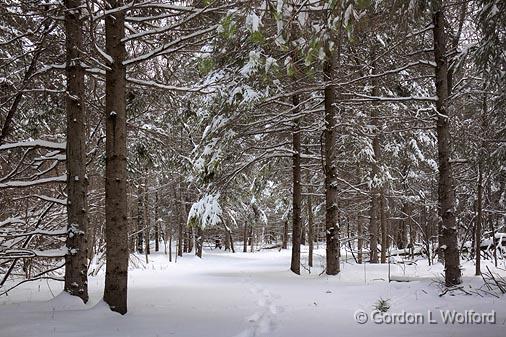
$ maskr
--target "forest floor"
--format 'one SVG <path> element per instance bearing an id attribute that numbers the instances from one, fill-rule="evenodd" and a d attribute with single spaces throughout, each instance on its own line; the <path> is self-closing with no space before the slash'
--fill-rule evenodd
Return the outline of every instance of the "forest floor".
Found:
<path id="1" fill-rule="evenodd" d="M 473 276 L 474 266 L 472 262 L 464 262 L 464 288 L 471 296 L 460 290 L 441 295 L 442 265 L 428 266 L 425 260 L 412 265 L 391 265 L 391 276 L 406 277 L 412 282 L 388 282 L 388 265 L 362 265 L 343 263 L 341 274 L 334 276 L 319 275 L 323 265 L 323 250 L 318 250 L 315 256 L 315 268 L 309 273 L 305 269 L 301 277 L 289 272 L 290 251 L 273 250 L 251 253 L 229 253 L 215 250 L 206 251 L 203 260 L 189 255 L 171 263 L 163 253 L 151 254 L 149 264 L 140 263 L 129 271 L 129 312 L 124 316 L 111 312 L 101 300 L 103 285 L 103 273 L 90 279 L 90 301 L 85 305 L 68 295 L 61 293 L 63 284 L 53 281 L 43 281 L 22 285 L 0 299 L 0 337 L 52 336 L 71 337 L 83 336 L 98 337 L 156 337 L 232 337 L 363 336 L 467 336 L 480 337 L 505 336 L 506 320 L 506 296 L 494 297 L 478 290 L 483 284 L 483 279 Z M 495 313 L 495 324 L 476 324 L 468 320 L 467 324 L 445 322 L 442 316 L 448 309 L 463 314 L 472 310 L 477 313 Z M 380 299 L 388 300 L 390 307 L 386 320 L 397 319 L 396 324 L 376 323 L 371 321 L 371 314 Z M 356 323 L 356 310 L 363 310 L 370 319 L 364 324 Z M 416 316 L 419 324 L 402 324 L 402 315 L 409 319 Z"/>

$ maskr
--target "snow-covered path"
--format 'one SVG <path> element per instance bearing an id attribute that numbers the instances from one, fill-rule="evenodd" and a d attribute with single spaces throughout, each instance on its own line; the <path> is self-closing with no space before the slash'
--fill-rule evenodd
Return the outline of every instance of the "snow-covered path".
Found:
<path id="1" fill-rule="evenodd" d="M 162 336 L 192 337 L 203 336 L 215 337 L 291 336 L 415 336 L 504 336 L 506 325 L 506 298 L 470 296 L 462 294 L 439 296 L 439 287 L 432 281 L 441 273 L 441 265 L 430 267 L 418 265 L 407 267 L 406 274 L 425 278 L 420 281 L 406 283 L 386 282 L 388 269 L 385 265 L 367 265 L 365 272 L 362 265 L 344 264 L 342 273 L 334 277 L 319 274 L 319 266 L 310 274 L 296 276 L 289 272 L 289 252 L 269 251 L 256 253 L 238 253 L 208 252 L 202 260 L 187 255 L 176 263 L 169 263 L 163 254 L 153 255 L 145 269 L 130 270 L 129 293 L 129 312 L 124 316 L 111 312 L 100 300 L 102 293 L 103 275 L 90 279 L 90 301 L 86 306 L 67 295 L 51 296 L 61 291 L 62 284 L 41 282 L 37 284 L 25 285 L 11 292 L 9 296 L 0 298 L 0 337 L 57 336 L 65 337 L 88 336 L 106 337 L 129 336 L 141 337 Z M 426 320 L 419 325 L 396 324 L 356 323 L 354 315 L 360 309 L 370 315 L 374 305 L 380 298 L 389 299 L 391 313 L 422 313 Z M 468 309 L 477 312 L 496 312 L 496 324 L 443 324 L 439 311 L 448 309 L 463 312 Z M 465 277 L 466 287 L 479 287 L 482 279 Z M 393 265 L 392 274 L 403 274 L 402 268 Z M 428 322 L 428 311 L 438 323 L 433 325 Z M 464 275 L 472 275 L 472 265 L 467 265 Z"/>

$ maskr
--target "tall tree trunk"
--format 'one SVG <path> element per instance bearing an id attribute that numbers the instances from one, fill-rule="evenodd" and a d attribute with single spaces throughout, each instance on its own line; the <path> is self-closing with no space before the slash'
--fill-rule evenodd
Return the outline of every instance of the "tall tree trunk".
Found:
<path id="1" fill-rule="evenodd" d="M 227 250 L 227 249 L 234 253 L 235 253 L 234 243 L 233 240 L 232 231 L 223 221 L 223 224 L 225 232 L 225 250 Z"/>
<path id="2" fill-rule="evenodd" d="M 386 231 L 387 236 L 386 239 L 387 247 L 391 247 L 392 245 L 393 233 L 392 235 L 393 230 L 391 224 L 391 215 L 390 210 L 394 209 L 391 205 L 392 201 L 386 198 L 385 197 L 384 202 L 387 204 L 385 210 Z"/>
<path id="3" fill-rule="evenodd" d="M 168 239 L 169 251 L 169 262 L 172 262 L 172 235 L 168 229 L 167 232 L 164 234 L 166 235 L 165 237 L 166 243 Z"/>
<path id="4" fill-rule="evenodd" d="M 430 226 L 429 221 L 427 221 L 427 207 L 425 203 L 425 200 L 423 200 L 423 203 L 420 216 L 420 222 L 423 229 L 424 229 L 425 247 L 426 252 L 429 266 L 432 264 L 431 247 L 430 245 L 431 239 L 432 234 Z"/>
<path id="5" fill-rule="evenodd" d="M 407 215 L 409 211 L 408 209 L 409 207 L 407 203 L 408 202 L 403 202 L 401 210 L 400 218 L 398 221 L 398 228 L 396 236 L 397 240 L 396 239 L 397 246 L 399 249 L 403 249 L 407 248 L 407 240 L 408 242 L 407 233 L 408 220 Z"/>
<path id="6" fill-rule="evenodd" d="M 95 221 L 95 223 L 92 222 L 88 216 L 87 237 L 88 235 L 87 243 L 88 245 L 87 250 L 88 248 L 88 261 L 92 261 L 95 255 L 95 251 L 94 248 L 96 245 L 97 235 L 98 237 L 97 229 L 98 225 Z M 134 252 L 135 250 L 135 244 L 134 246 Z"/>
<path id="7" fill-rule="evenodd" d="M 475 258 L 476 262 L 475 275 L 481 275 L 481 242 L 482 220 L 482 206 L 483 184 L 483 177 L 482 170 L 481 159 L 479 159 L 478 170 L 478 176 L 477 199 L 477 210 L 475 226 Z"/>
<path id="8" fill-rule="evenodd" d="M 476 266 L 475 275 L 481 275 L 481 238 L 483 215 L 482 216 L 483 204 L 483 160 L 486 156 L 484 139 L 486 130 L 488 129 L 487 116 L 487 97 L 484 93 L 482 104 L 481 127 L 481 131 L 482 139 L 480 143 L 480 148 L 478 154 L 478 176 L 477 199 L 477 208 L 475 232 L 475 254 Z M 483 86 L 483 91 L 486 92 L 486 83 Z M 497 261 L 497 254 L 495 254 L 495 261 Z M 492 239 L 495 240 L 495 233 Z M 498 194 L 502 196 L 502 193 Z"/>
<path id="9" fill-rule="evenodd" d="M 230 250 L 233 252 L 231 253 L 235 253 L 234 241 L 233 240 L 232 230 L 228 227 L 226 227 L 227 234 L 229 243 L 230 245 Z"/>
<path id="10" fill-rule="evenodd" d="M 369 263 L 378 263 L 378 253 L 377 249 L 378 243 L 378 227 L 377 222 L 378 204 L 377 199 L 374 195 L 377 192 L 373 192 L 371 199 L 371 204 L 369 216 L 369 224 L 368 228 L 369 236 L 369 242 L 370 256 Z"/>
<path id="11" fill-rule="evenodd" d="M 382 192 L 380 195 L 380 218 L 381 240 L 381 263 L 386 263 L 386 259 L 388 246 L 387 241 L 387 228 L 385 216 L 384 201 L 384 196 Z"/>
<path id="12" fill-rule="evenodd" d="M 358 235 L 357 244 L 357 251 L 358 249 L 357 258 L 357 263 L 360 264 L 363 262 L 363 227 L 361 218 L 360 214 L 357 214 L 357 237 Z"/>
<path id="13" fill-rule="evenodd" d="M 378 234 L 379 230 L 378 225 L 378 220 L 381 210 L 380 211 L 381 197 L 381 184 L 379 181 L 379 166 L 381 154 L 380 143 L 380 130 L 379 115 L 377 107 L 373 106 L 370 113 L 371 123 L 373 126 L 373 134 L 372 145 L 374 156 L 371 166 L 371 188 L 372 186 L 371 195 L 370 220 L 369 225 L 370 263 L 378 263 L 378 253 L 377 248 L 379 241 Z M 375 80 L 371 80 L 372 89 L 371 96 L 378 96 L 379 91 Z M 375 51 L 373 47 L 371 52 L 372 66 L 372 74 L 376 73 L 375 64 Z M 382 247 L 382 257 L 383 255 L 383 245 Z"/>
<path id="14" fill-rule="evenodd" d="M 137 214 L 136 212 L 137 220 L 137 251 L 140 255 L 144 252 L 143 239 L 144 239 L 143 232 L 144 232 L 143 227 L 144 220 L 143 211 L 143 195 L 141 182 L 139 181 L 138 185 L 137 194 Z"/>
<path id="15" fill-rule="evenodd" d="M 227 225 L 223 222 L 222 222 L 224 229 L 224 250 L 227 251 L 227 250 L 231 250 L 230 242 L 231 244 L 231 242 L 229 234 L 229 229 Z"/>
<path id="16" fill-rule="evenodd" d="M 126 103 L 125 99 L 126 81 L 126 68 L 123 64 L 126 53 L 124 44 L 121 40 L 125 37 L 124 26 L 125 14 L 123 10 L 116 10 L 105 17 L 106 52 L 111 58 L 111 62 L 107 62 L 106 79 L 106 159 L 105 190 L 105 204 L 106 224 L 105 233 L 107 250 L 106 259 L 106 272 L 104 294 L 104 301 L 109 304 L 111 310 L 124 314 L 127 312 L 127 287 L 129 254 L 128 253 L 128 227 L 126 181 L 127 177 L 126 164 L 127 155 L 126 142 Z M 107 0 L 109 9 L 114 9 L 124 5 L 123 0 Z"/>
<path id="17" fill-rule="evenodd" d="M 252 224 L 248 226 L 248 239 L 247 241 L 249 246 L 251 247 L 253 244 L 253 226 L 254 228 L 253 224 Z"/>
<path id="18" fill-rule="evenodd" d="M 289 220 L 287 219 L 285 219 L 283 227 L 283 234 L 282 249 L 287 249 L 288 243 L 288 227 Z"/>
<path id="19" fill-rule="evenodd" d="M 292 182 L 293 186 L 292 193 L 292 238 L 291 271 L 300 276 L 300 256 L 301 234 L 301 204 L 302 200 L 301 189 L 301 146 L 300 123 L 300 118 L 295 118 L 292 133 L 292 149 L 293 153 L 292 158 L 292 173 L 293 177 Z M 296 116 L 299 112 L 298 106 L 299 104 L 299 95 L 293 95 L 292 98 L 293 112 Z"/>
<path id="20" fill-rule="evenodd" d="M 67 236 L 66 245 L 68 253 L 65 259 L 65 281 L 64 288 L 69 294 L 80 297 L 86 303 L 88 299 L 87 272 L 87 241 L 88 211 L 86 195 L 87 184 L 86 167 L 85 122 L 84 99 L 84 70 L 81 65 L 82 37 L 81 0 L 65 0 L 66 61 L 67 92 L 66 97 L 67 132 L 66 154 L 67 176 L 67 193 L 68 197 L 67 208 Z"/>
<path id="21" fill-rule="evenodd" d="M 228 231 L 230 232 L 227 234 L 229 234 L 230 246 L 232 253 L 235 253 L 235 250 L 233 238 L 232 231 Z"/>
<path id="22" fill-rule="evenodd" d="M 307 201 L 308 223 L 308 242 L 309 246 L 308 259 L 308 265 L 309 267 L 313 267 L 313 261 L 314 241 L 314 223 L 313 214 L 312 203 L 312 199 L 311 192 L 312 194 L 312 189 L 313 188 L 309 187 Z M 310 184 L 310 180 L 308 180 L 309 182 Z"/>
<path id="23" fill-rule="evenodd" d="M 433 25 L 434 55 L 436 63 L 435 72 L 435 81 L 436 91 L 438 99 L 436 103 L 437 115 L 437 131 L 438 151 L 439 173 L 438 196 L 439 206 L 439 214 L 441 222 L 443 245 L 440 244 L 440 249 L 444 249 L 445 271 L 445 282 L 447 286 L 453 286 L 461 283 L 460 259 L 457 244 L 457 225 L 455 215 L 455 205 L 452 187 L 452 174 L 449 155 L 450 155 L 450 141 L 449 120 L 447 107 L 450 88 L 448 86 L 448 66 L 446 46 L 446 37 L 444 27 L 445 20 L 441 0 L 433 0 Z"/>
<path id="24" fill-rule="evenodd" d="M 159 203 L 158 192 L 155 192 L 155 196 L 154 215 L 154 226 L 155 234 L 154 232 L 155 248 L 155 252 L 159 251 L 160 231 L 160 225 L 158 219 L 159 214 L 158 213 L 158 205 Z"/>
<path id="25" fill-rule="evenodd" d="M 188 231 L 188 250 L 187 252 L 189 253 L 193 251 L 194 245 L 195 234 L 193 228 L 189 226 Z M 184 208 L 185 212 L 184 214 L 185 224 L 187 219 L 190 211 L 190 198 L 188 194 L 186 192 L 185 196 L 184 201 Z"/>
<path id="26" fill-rule="evenodd" d="M 151 232 L 150 234 L 151 227 L 151 223 L 149 205 L 149 185 L 148 172 L 146 168 L 145 174 L 143 199 L 144 201 L 144 219 L 145 245 L 145 249 L 146 263 L 148 263 L 148 255 L 150 255 L 150 246 Z"/>
<path id="27" fill-rule="evenodd" d="M 197 227 L 196 230 L 196 239 L 195 243 L 196 247 L 196 251 L 195 254 L 200 258 L 202 258 L 203 242 L 203 231 L 201 227 Z"/>
<path id="28" fill-rule="evenodd" d="M 248 226 L 247 221 L 244 222 L 243 233 L 243 252 L 245 253 L 247 252 L 248 236 Z"/>
<path id="29" fill-rule="evenodd" d="M 250 228 L 250 252 L 254 252 L 255 238 L 255 227 L 254 225 L 255 223 L 256 226 L 256 221 L 254 221 Z"/>
<path id="30" fill-rule="evenodd" d="M 183 250 L 186 254 L 187 253 L 190 251 L 189 248 L 189 237 L 190 237 L 189 233 L 189 229 L 187 227 L 184 231 Z"/>
<path id="31" fill-rule="evenodd" d="M 414 257 L 414 250 L 416 239 L 417 232 L 416 229 L 416 225 L 413 220 L 412 216 L 412 212 L 413 210 L 411 206 L 409 208 L 408 218 L 409 228 L 409 252 L 412 260 Z"/>
<path id="32" fill-rule="evenodd" d="M 326 83 L 324 91 L 325 126 L 324 133 L 324 152 L 325 162 L 324 166 L 325 182 L 325 202 L 326 208 L 325 219 L 326 241 L 326 274 L 331 275 L 338 274 L 340 270 L 339 257 L 339 232 L 338 215 L 337 172 L 336 151 L 337 141 L 336 118 L 335 106 L 336 100 L 334 90 L 334 86 L 330 84 L 334 80 L 333 71 L 333 57 L 328 42 L 325 46 L 325 60 L 323 64 L 323 76 Z"/>
<path id="33" fill-rule="evenodd" d="M 184 240 L 184 218 L 182 209 L 184 201 L 182 197 L 181 188 L 181 179 L 179 176 L 179 182 L 178 186 L 179 198 L 177 198 L 177 193 L 176 196 L 176 206 L 175 204 L 177 214 L 178 216 L 178 224 L 177 231 L 178 229 L 177 238 L 178 241 L 177 246 L 177 256 L 181 257 L 183 256 Z"/>
<path id="34" fill-rule="evenodd" d="M 128 214 L 129 224 L 129 230 L 128 228 L 129 233 L 135 233 L 136 231 L 137 226 L 136 209 L 133 205 L 137 203 L 137 200 L 129 200 L 128 202 L 129 216 Z M 132 254 L 136 252 L 136 235 L 130 234 L 129 235 L 129 254 Z"/>
<path id="35" fill-rule="evenodd" d="M 195 233 L 193 229 L 193 228 L 190 227 L 188 230 L 188 253 L 192 252 L 194 248 L 194 245 Z"/>

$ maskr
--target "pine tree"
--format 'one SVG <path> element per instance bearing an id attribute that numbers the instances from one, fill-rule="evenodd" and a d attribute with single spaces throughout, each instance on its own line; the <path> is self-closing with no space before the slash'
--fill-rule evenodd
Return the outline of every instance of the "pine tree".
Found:
<path id="1" fill-rule="evenodd" d="M 81 16 L 81 8 L 82 4 L 80 0 L 65 0 L 66 58 L 66 72 L 67 80 L 66 103 L 67 125 L 66 159 L 67 171 L 67 240 L 66 244 L 68 251 L 65 264 L 65 291 L 80 298 L 86 303 L 88 299 L 87 268 L 88 268 L 87 237 L 88 218 L 87 195 L 86 157 L 85 134 L 85 114 L 84 99 L 85 85 L 81 54 L 83 49 L 82 36 L 83 26 Z"/>
<path id="2" fill-rule="evenodd" d="M 122 40 L 125 35 L 124 21 L 125 17 L 125 12 L 119 8 L 125 4 L 122 0 L 108 0 L 108 6 L 113 11 L 105 17 L 106 51 L 109 68 L 106 72 L 106 105 L 105 109 L 106 131 L 105 209 L 106 217 L 105 233 L 107 254 L 106 271 L 104 294 L 104 301 L 109 304 L 111 310 L 124 314 L 127 312 L 127 289 L 129 253 L 128 248 L 128 226 L 126 181 L 127 177 L 126 167 L 127 155 L 126 144 L 127 140 L 126 123 L 126 68 L 123 63 L 126 55 L 125 45 Z"/>

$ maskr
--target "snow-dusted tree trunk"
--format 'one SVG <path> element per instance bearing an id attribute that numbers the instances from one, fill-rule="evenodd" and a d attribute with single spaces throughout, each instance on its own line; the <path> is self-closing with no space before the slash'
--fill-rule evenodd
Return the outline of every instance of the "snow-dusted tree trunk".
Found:
<path id="1" fill-rule="evenodd" d="M 154 232 L 155 248 L 155 252 L 159 251 L 160 231 L 160 225 L 158 220 L 159 212 L 158 210 L 159 206 L 159 202 L 158 191 L 156 191 L 155 194 L 154 216 Z"/>
<path id="2" fill-rule="evenodd" d="M 179 175 L 178 180 L 178 185 L 177 192 L 175 192 L 175 205 L 177 216 L 177 221 L 178 225 L 177 230 L 177 256 L 181 257 L 183 256 L 184 236 L 184 224 L 185 222 L 183 210 L 184 201 L 182 195 L 181 189 L 182 187 L 181 178 Z"/>
<path id="3" fill-rule="evenodd" d="M 314 240 L 314 222 L 312 204 L 312 198 L 311 194 L 313 189 L 309 186 L 307 200 L 308 223 L 308 243 L 309 247 L 308 256 L 308 266 L 311 267 L 313 266 L 313 262 Z M 311 183 L 310 179 L 309 181 L 308 179 L 309 184 Z"/>
<path id="4" fill-rule="evenodd" d="M 372 186 L 371 193 L 371 204 L 370 208 L 369 233 L 370 263 L 378 263 L 378 245 L 379 241 L 378 234 L 379 233 L 378 222 L 380 218 L 380 212 L 381 184 L 379 174 L 379 164 L 381 159 L 379 114 L 378 107 L 374 103 L 370 110 L 370 114 L 371 124 L 374 128 L 373 129 L 372 148 L 374 157 L 371 163 L 371 182 Z M 372 61 L 372 74 L 376 74 L 375 49 L 373 45 L 370 56 Z M 371 81 L 372 86 L 371 95 L 374 96 L 378 96 L 379 92 L 375 77 Z M 384 248 L 382 245 L 382 253 Z"/>
<path id="5" fill-rule="evenodd" d="M 385 209 L 385 202 L 383 190 L 380 194 L 380 203 L 379 207 L 380 217 L 381 242 L 381 254 L 380 259 L 381 263 L 386 263 L 388 244 L 387 236 L 388 227 L 386 222 Z"/>
<path id="6" fill-rule="evenodd" d="M 284 220 L 283 225 L 282 245 L 282 249 L 287 249 L 288 245 L 288 225 L 289 221 L 288 218 Z"/>
<path id="7" fill-rule="evenodd" d="M 136 247 L 137 252 L 141 254 L 144 252 L 143 244 L 144 240 L 143 227 L 144 220 L 143 213 L 143 196 L 142 185 L 139 180 L 137 191 L 137 203 L 136 218 L 137 226 L 136 230 L 137 234 Z"/>
<path id="8" fill-rule="evenodd" d="M 235 250 L 233 242 L 232 232 L 225 222 L 222 222 L 224 229 L 224 235 L 225 239 L 224 241 L 225 251 L 230 250 L 228 251 L 235 252 Z"/>
<path id="9" fill-rule="evenodd" d="M 293 214 L 292 221 L 292 242 L 291 265 L 290 270 L 296 274 L 300 274 L 300 256 L 301 234 L 301 205 L 302 201 L 301 186 L 301 151 L 300 118 L 296 118 L 294 121 L 294 125 L 292 131 L 292 149 L 293 153 L 292 158 L 292 211 Z M 298 107 L 299 103 L 299 96 L 296 94 L 292 96 L 293 114 L 297 115 L 299 111 Z"/>
<path id="10" fill-rule="evenodd" d="M 357 243 L 357 252 L 358 250 L 357 257 L 357 263 L 361 264 L 363 261 L 363 228 L 362 221 L 360 213 L 357 216 L 357 238 L 358 236 Z"/>
<path id="11" fill-rule="evenodd" d="M 441 0 L 435 0 L 433 3 L 433 31 L 434 55 L 436 64 L 435 71 L 435 81 L 436 91 L 438 99 L 436 103 L 437 115 L 437 139 L 439 170 L 438 197 L 439 205 L 439 212 L 441 224 L 443 242 L 440 242 L 440 250 L 444 250 L 445 270 L 445 282 L 447 286 L 452 286 L 461 283 L 461 275 L 459 253 L 457 245 L 457 227 L 455 215 L 455 203 L 452 185 L 453 181 L 450 160 L 450 137 L 448 109 L 447 109 L 449 93 L 448 80 L 448 65 L 446 45 L 445 22 L 442 3 Z"/>
<path id="12" fill-rule="evenodd" d="M 105 186 L 105 204 L 106 224 L 105 228 L 106 246 L 106 273 L 104 295 L 104 301 L 108 303 L 112 310 L 123 314 L 127 313 L 127 286 L 129 253 L 128 252 L 128 232 L 126 180 L 127 176 L 126 167 L 127 152 L 126 145 L 126 103 L 125 99 L 126 83 L 126 68 L 123 63 L 126 55 L 125 45 L 122 41 L 125 35 L 124 27 L 125 15 L 124 11 L 119 9 L 125 3 L 121 0 L 108 0 L 107 5 L 113 11 L 105 17 L 106 51 L 108 59 L 107 65 L 109 68 L 106 72 L 106 163 Z"/>
<path id="13" fill-rule="evenodd" d="M 204 232 L 202 228 L 200 227 L 196 227 L 196 234 L 195 247 L 196 245 L 195 255 L 199 257 L 200 258 L 202 258 L 203 244 L 203 238 Z"/>
<path id="14" fill-rule="evenodd" d="M 143 211 L 144 224 L 145 250 L 145 255 L 146 263 L 149 263 L 148 256 L 150 254 L 151 224 L 149 204 L 149 180 L 148 176 L 149 174 L 147 168 L 145 168 L 144 186 L 143 193 L 144 206 Z"/>
<path id="15" fill-rule="evenodd" d="M 481 243 L 482 221 L 482 211 L 483 205 L 482 201 L 483 191 L 483 180 L 482 165 L 480 157 L 479 160 L 478 169 L 477 198 L 476 209 L 475 232 L 475 276 L 481 275 Z"/>
<path id="16" fill-rule="evenodd" d="M 248 226 L 247 221 L 245 221 L 243 227 L 243 252 L 247 252 L 248 236 Z"/>
<path id="17" fill-rule="evenodd" d="M 187 237 L 186 242 L 187 252 L 189 253 L 193 251 L 194 245 L 195 233 L 192 226 L 187 229 Z M 190 212 L 190 199 L 189 195 L 185 192 L 184 203 L 184 211 L 185 209 L 184 215 L 184 219 L 187 219 Z"/>
<path id="18" fill-rule="evenodd" d="M 67 180 L 67 193 L 68 197 L 67 206 L 67 235 L 66 244 L 68 251 L 65 260 L 65 281 L 64 288 L 69 294 L 80 297 L 86 303 L 88 299 L 87 272 L 87 238 L 86 234 L 88 221 L 86 189 L 87 189 L 85 132 L 84 87 L 84 70 L 81 64 L 82 40 L 81 0 L 65 0 L 66 66 L 67 87 L 66 98 L 67 133 L 66 152 Z"/>
<path id="19" fill-rule="evenodd" d="M 336 151 L 337 141 L 336 118 L 335 106 L 336 100 L 334 90 L 334 86 L 330 84 L 334 79 L 333 73 L 334 71 L 334 56 L 330 50 L 329 44 L 327 41 L 325 48 L 326 57 L 323 66 L 323 78 L 326 83 L 324 91 L 325 124 L 324 133 L 324 152 L 325 162 L 324 166 L 325 182 L 325 202 L 326 208 L 325 219 L 326 241 L 326 274 L 331 275 L 338 274 L 340 270 L 339 257 L 339 239 L 338 216 L 338 191 Z"/>

